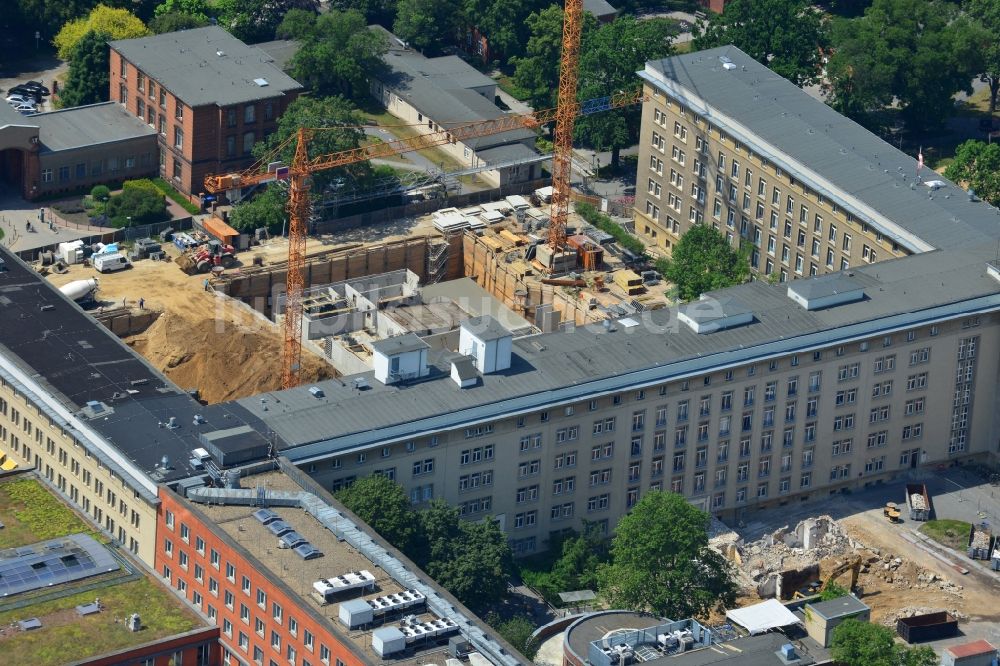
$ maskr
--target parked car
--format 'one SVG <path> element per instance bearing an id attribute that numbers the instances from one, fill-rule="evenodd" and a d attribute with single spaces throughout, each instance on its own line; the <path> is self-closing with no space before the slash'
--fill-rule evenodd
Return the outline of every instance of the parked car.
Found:
<path id="1" fill-rule="evenodd" d="M 20 88 L 32 94 L 38 93 L 44 96 L 50 96 L 50 90 L 40 82 L 36 81 L 29 81 L 14 87 Z"/>
<path id="2" fill-rule="evenodd" d="M 20 94 L 9 94 L 6 98 L 7 103 L 14 105 L 26 103 L 34 104 L 35 102 L 34 98 L 26 95 Z"/>
<path id="3" fill-rule="evenodd" d="M 31 104 L 24 103 L 13 106 L 13 108 L 20 113 L 24 115 L 32 114 L 38 112 L 37 107 Z"/>

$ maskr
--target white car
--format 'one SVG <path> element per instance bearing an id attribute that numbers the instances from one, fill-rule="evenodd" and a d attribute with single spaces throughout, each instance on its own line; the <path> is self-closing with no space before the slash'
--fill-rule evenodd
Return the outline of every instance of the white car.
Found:
<path id="1" fill-rule="evenodd" d="M 38 111 L 37 107 L 32 104 L 24 103 L 13 105 L 13 108 L 20 113 L 25 114 L 30 114 L 37 113 Z"/>
<path id="2" fill-rule="evenodd" d="M 14 105 L 20 104 L 29 103 L 33 105 L 36 101 L 32 98 L 24 95 L 16 94 L 12 94 L 8 96 L 7 95 L 6 100 L 9 104 Z"/>

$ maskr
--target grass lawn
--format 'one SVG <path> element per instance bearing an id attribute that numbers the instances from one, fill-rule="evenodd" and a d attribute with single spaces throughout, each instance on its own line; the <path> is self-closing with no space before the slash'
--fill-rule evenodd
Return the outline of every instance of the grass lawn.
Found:
<path id="1" fill-rule="evenodd" d="M 164 195 L 185 209 L 185 211 L 193 215 L 197 214 L 201 212 L 200 208 L 185 197 L 169 183 L 161 177 L 150 179 Z"/>
<path id="2" fill-rule="evenodd" d="M 49 602 L 40 603 L 21 609 L 0 613 L 0 627 L 28 617 L 38 617 L 42 623 L 42 628 L 0 639 L 4 663 L 40 666 L 54 666 L 192 630 L 201 624 L 197 616 L 156 583 L 145 577 L 139 580 L 86 592 Z M 98 614 L 82 617 L 75 612 L 75 606 L 93 601 L 98 596 L 104 609 Z M 125 619 L 133 612 L 139 612 L 143 627 L 141 631 L 133 633 L 127 629 Z"/>
<path id="3" fill-rule="evenodd" d="M 496 79 L 499 88 L 516 99 L 523 102 L 529 100 L 530 93 L 516 84 L 510 75 L 502 74 L 496 77 Z"/>
<path id="4" fill-rule="evenodd" d="M 6 527 L 0 531 L 0 549 L 19 546 L 80 532 L 88 534 L 98 540 L 103 541 L 101 535 L 92 529 L 68 507 L 53 495 L 37 480 L 30 478 L 20 478 L 0 484 L 0 519 Z"/>
<path id="5" fill-rule="evenodd" d="M 928 521 L 919 528 L 920 532 L 946 546 L 958 550 L 963 550 L 967 547 L 971 524 L 963 521 L 950 519 Z"/>
<path id="6" fill-rule="evenodd" d="M 416 136 L 420 133 L 411 126 L 406 125 L 403 121 L 381 107 L 372 104 L 363 106 L 358 111 L 370 122 L 384 128 L 397 138 L 405 139 Z M 463 164 L 439 148 L 428 148 L 416 152 L 439 167 L 443 164 L 444 171 L 450 171 L 465 168 Z M 398 160 L 402 157 L 405 162 L 405 153 L 388 159 Z"/>

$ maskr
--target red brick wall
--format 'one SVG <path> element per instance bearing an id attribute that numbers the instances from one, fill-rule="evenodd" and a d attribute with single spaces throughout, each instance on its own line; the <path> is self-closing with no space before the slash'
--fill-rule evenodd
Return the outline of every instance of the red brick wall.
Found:
<path id="1" fill-rule="evenodd" d="M 245 104 L 235 105 L 236 123 L 232 128 L 228 123 L 228 108 L 212 104 L 191 108 L 167 90 L 165 108 L 159 107 L 160 83 L 147 77 L 131 63 L 126 63 L 120 54 L 112 49 L 110 61 L 110 100 L 122 102 L 122 84 L 127 99 L 126 106 L 131 113 L 137 113 L 137 103 L 140 98 L 146 106 L 146 120 L 150 103 L 154 103 L 155 125 L 160 130 L 159 119 L 161 115 L 165 118 L 165 134 L 160 135 L 160 149 L 165 159 L 161 168 L 161 175 L 175 185 L 182 193 L 195 197 L 204 190 L 204 177 L 209 174 L 241 169 L 251 166 L 255 160 L 243 153 L 243 137 L 246 132 L 253 132 L 255 142 L 276 130 L 277 120 L 298 93 L 284 94 L 255 102 L 254 120 L 250 123 L 244 122 Z M 236 154 L 230 158 L 227 153 L 227 136 L 235 136 Z M 183 134 L 182 148 L 175 148 L 174 127 L 180 127 Z M 138 90 L 138 74 L 143 74 L 144 82 L 143 91 Z M 157 90 L 153 99 L 148 98 L 151 84 Z M 126 78 L 121 77 L 123 61 L 126 66 Z M 182 106 L 182 118 L 177 118 L 178 105 Z M 179 176 L 175 177 L 175 162 L 180 168 Z"/>
<path id="2" fill-rule="evenodd" d="M 170 638 L 154 643 L 80 662 L 76 666 L 118 666 L 122 664 L 143 664 L 147 658 L 154 658 L 154 666 L 169 666 L 171 658 L 179 650 L 182 654 L 181 663 L 185 665 L 200 666 L 204 663 L 198 660 L 198 646 L 203 644 L 208 646 L 209 652 L 207 666 L 218 666 L 222 665 L 221 650 L 218 641 L 219 630 L 214 627 Z"/>
<path id="3" fill-rule="evenodd" d="M 299 664 L 303 659 L 316 666 L 325 662 L 320 660 L 321 645 L 330 649 L 329 664 L 335 665 L 338 658 L 345 666 L 364 666 L 364 662 L 336 637 L 325 625 L 318 622 L 306 611 L 297 595 L 287 594 L 252 563 L 241 548 L 216 535 L 204 524 L 200 515 L 190 510 L 181 498 L 167 488 L 162 488 L 157 523 L 155 566 L 158 573 L 164 576 L 165 566 L 170 572 L 170 585 L 176 589 L 181 580 L 187 585 L 186 597 L 193 601 L 195 591 L 202 595 L 201 610 L 207 614 L 209 604 L 217 613 L 216 623 L 220 630 L 220 640 L 225 647 L 245 660 L 252 663 L 255 645 L 263 650 L 265 663 L 272 659 L 279 663 L 287 663 L 286 646 L 293 645 Z M 271 631 L 276 631 L 281 637 L 280 654 L 271 647 Z M 248 624 L 240 619 L 241 603 L 249 607 L 251 616 Z M 282 607 L 282 619 L 279 625 L 273 618 L 273 602 Z M 306 649 L 304 639 L 306 630 L 314 636 L 313 651 Z M 266 593 L 266 609 L 260 608 L 257 603 L 258 589 Z M 233 624 L 232 637 L 226 636 L 222 631 L 225 619 Z M 264 635 L 260 636 L 255 631 L 256 617 L 264 621 Z M 239 647 L 240 631 L 248 637 L 249 644 L 246 650 Z M 202 582 L 195 581 L 195 564 L 204 569 Z M 249 578 L 251 586 L 250 594 L 244 594 L 242 585 L 244 576 Z M 186 572 L 180 565 L 180 552 L 187 553 L 188 563 Z M 195 550 L 198 537 L 205 541 L 204 555 Z M 292 617 L 298 625 L 295 637 L 289 632 L 289 621 Z M 219 553 L 218 570 L 211 563 L 212 549 Z M 226 608 L 225 601 L 227 591 L 233 595 L 233 609 Z M 209 591 L 211 578 L 218 583 L 218 596 Z M 227 567 L 231 563 L 235 568 L 234 580 L 227 579 Z M 181 539 L 182 523 L 190 530 L 187 542 Z M 172 542 L 173 555 L 166 555 L 165 540 Z M 173 514 L 173 529 L 167 526 L 167 512 Z"/>

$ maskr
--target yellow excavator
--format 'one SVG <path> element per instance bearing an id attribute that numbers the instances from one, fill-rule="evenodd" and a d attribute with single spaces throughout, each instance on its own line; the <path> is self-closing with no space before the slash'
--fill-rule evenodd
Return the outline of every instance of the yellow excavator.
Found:
<path id="1" fill-rule="evenodd" d="M 849 560 L 837 566 L 830 574 L 821 585 L 814 583 L 806 588 L 796 591 L 793 596 L 794 599 L 801 599 L 816 595 L 822 594 L 835 580 L 848 571 L 851 571 L 851 581 L 848 590 L 853 593 L 856 589 L 862 563 L 862 557 L 856 556 L 853 560 Z"/>

